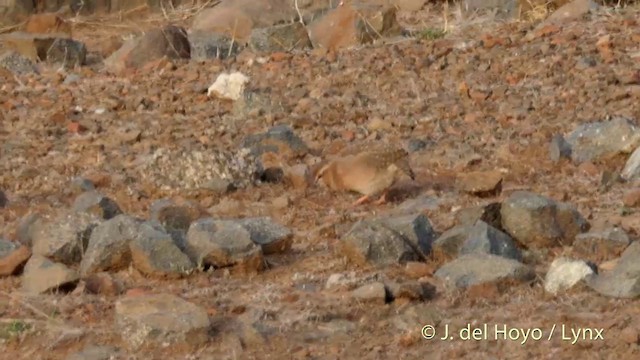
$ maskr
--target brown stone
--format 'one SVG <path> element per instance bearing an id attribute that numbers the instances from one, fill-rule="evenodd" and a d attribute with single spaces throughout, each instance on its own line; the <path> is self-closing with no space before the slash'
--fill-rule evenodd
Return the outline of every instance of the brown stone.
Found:
<path id="1" fill-rule="evenodd" d="M 26 33 L 39 34 L 49 34 L 54 33 L 59 35 L 57 36 L 68 35 L 68 37 L 72 37 L 72 26 L 59 16 L 53 13 L 45 13 L 41 14 L 37 14 L 31 15 L 24 26 L 24 30 Z"/>
<path id="2" fill-rule="evenodd" d="M 636 207 L 640 205 L 640 189 L 633 189 L 626 192 L 623 197 L 623 205 L 627 207 Z"/>
<path id="3" fill-rule="evenodd" d="M 341 48 L 346 48 L 368 43 L 382 36 L 398 34 L 400 30 L 396 17 L 396 8 L 392 6 L 382 6 L 359 4 L 360 5 L 349 4 L 345 4 L 332 10 L 323 17 L 309 25 L 309 36 L 315 48 L 323 48 L 331 51 Z"/>
<path id="4" fill-rule="evenodd" d="M 0 258 L 0 276 L 8 276 L 13 275 L 27 262 L 31 255 L 31 251 L 28 247 L 24 246 L 20 246 L 5 257 Z"/>
<path id="5" fill-rule="evenodd" d="M 497 194 L 501 191 L 503 176 L 499 171 L 476 171 L 459 175 L 457 179 L 457 185 L 460 190 L 479 196 L 492 196 Z"/>

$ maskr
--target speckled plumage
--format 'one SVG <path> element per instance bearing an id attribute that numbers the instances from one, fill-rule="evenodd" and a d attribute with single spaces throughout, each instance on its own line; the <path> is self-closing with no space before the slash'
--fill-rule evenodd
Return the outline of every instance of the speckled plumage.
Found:
<path id="1" fill-rule="evenodd" d="M 403 173 L 412 179 L 416 178 L 410 166 L 407 151 L 401 148 L 393 147 L 387 147 L 382 149 L 372 150 L 366 150 L 355 155 L 350 155 L 330 161 L 319 170 L 316 176 L 316 182 L 321 181 L 329 188 L 335 191 L 341 190 L 354 191 L 363 195 L 355 204 L 363 203 L 372 196 L 383 193 L 377 204 L 385 201 L 386 192 L 400 178 Z"/>

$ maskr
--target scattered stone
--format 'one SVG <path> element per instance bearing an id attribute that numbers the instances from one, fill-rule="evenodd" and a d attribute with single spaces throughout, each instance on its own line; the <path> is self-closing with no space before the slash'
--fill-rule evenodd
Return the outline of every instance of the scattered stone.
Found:
<path id="1" fill-rule="evenodd" d="M 560 244 L 571 245 L 576 235 L 589 230 L 589 225 L 583 217 L 571 205 L 557 202 L 547 197 L 526 191 L 516 191 L 503 201 L 501 209 L 502 224 L 507 233 L 523 245 L 527 247 L 542 247 L 555 246 Z"/>
<path id="2" fill-rule="evenodd" d="M 32 294 L 39 294 L 71 286 L 75 287 L 80 278 L 77 272 L 67 267 L 63 264 L 53 262 L 42 256 L 34 254 L 25 265 L 22 277 L 22 291 Z"/>
<path id="3" fill-rule="evenodd" d="M 390 37 L 401 34 L 401 30 L 396 18 L 396 7 L 388 5 L 382 6 L 373 4 L 355 3 L 349 2 L 330 11 L 323 17 L 309 25 L 309 35 L 314 48 L 333 50 L 370 43 L 381 36 Z"/>
<path id="4" fill-rule="evenodd" d="M 501 211 L 501 203 L 497 202 L 493 202 L 488 204 L 462 209 L 456 212 L 455 217 L 457 224 L 462 225 L 472 225 L 480 220 L 499 230 L 503 231 L 502 226 Z"/>
<path id="5" fill-rule="evenodd" d="M 640 144 L 640 132 L 635 124 L 632 120 L 622 117 L 616 117 L 608 121 L 587 123 L 579 126 L 566 137 L 566 141 L 572 146 L 571 159 L 577 164 L 593 161 L 613 156 L 622 153 L 629 153 L 636 149 Z M 626 174 L 623 170 L 623 176 Z"/>
<path id="6" fill-rule="evenodd" d="M 476 253 L 464 255 L 444 265 L 436 271 L 435 276 L 458 288 L 466 288 L 475 285 L 505 281 L 526 282 L 532 281 L 535 277 L 535 272 L 529 267 L 515 260 L 496 255 Z"/>
<path id="7" fill-rule="evenodd" d="M 511 237 L 505 233 L 493 227 L 482 221 L 478 221 L 473 225 L 469 225 L 457 226 L 446 232 L 439 238 L 435 241 L 434 245 L 440 252 L 453 256 L 475 253 L 481 253 L 497 255 L 520 261 L 522 260 L 522 253 Z"/>
<path id="8" fill-rule="evenodd" d="M 352 291 L 352 296 L 359 301 L 374 302 L 378 302 L 383 304 L 389 302 L 389 295 L 386 288 L 384 284 L 380 282 L 374 282 L 376 283 L 366 284 Z"/>
<path id="9" fill-rule="evenodd" d="M 187 245 L 186 252 L 193 261 L 199 266 L 212 266 L 216 268 L 234 266 L 247 272 L 256 272 L 264 269 L 263 249 L 252 241 L 250 232 L 238 223 L 230 221 L 219 221 L 209 218 L 197 220 L 191 225 L 187 234 Z"/>
<path id="10" fill-rule="evenodd" d="M 577 235 L 573 244 L 573 248 L 576 252 L 592 261 L 599 263 L 603 261 L 607 261 L 620 256 L 623 251 L 627 248 L 631 241 L 626 232 L 622 228 L 615 227 L 598 232 L 590 232 Z"/>
<path id="11" fill-rule="evenodd" d="M 348 273 L 335 273 L 330 275 L 326 282 L 325 287 L 327 289 L 344 288 L 348 288 L 352 286 L 358 282 L 358 278 L 356 276 L 355 272 L 350 272 Z"/>
<path id="12" fill-rule="evenodd" d="M 224 99 L 235 101 L 239 100 L 244 95 L 245 85 L 249 82 L 249 78 L 242 73 L 238 72 L 234 72 L 232 73 L 223 73 L 218 76 L 216 80 L 208 89 L 207 95 L 210 97 L 215 96 Z"/>
<path id="13" fill-rule="evenodd" d="M 0 68 L 3 68 L 9 71 L 15 75 L 21 75 L 35 73 L 39 73 L 39 72 L 35 64 L 28 58 L 14 51 L 8 51 L 0 55 Z"/>
<path id="14" fill-rule="evenodd" d="M 498 171 L 477 171 L 475 172 L 465 173 L 458 176 L 457 181 L 457 185 L 460 190 L 480 197 L 485 197 L 496 196 L 501 192 L 503 175 Z"/>
<path id="15" fill-rule="evenodd" d="M 105 295 L 108 296 L 114 296 L 122 294 L 124 292 L 125 288 L 123 284 L 112 277 L 111 274 L 104 272 L 89 275 L 85 280 L 85 289 L 88 293 Z"/>
<path id="16" fill-rule="evenodd" d="M 86 47 L 83 43 L 73 39 L 60 37 L 56 34 L 30 34 L 23 32 L 14 32 L 3 37 L 0 41 L 5 44 L 8 48 L 15 51 L 33 61 L 45 61 L 52 64 L 63 64 L 69 68 L 84 65 L 85 63 L 87 51 Z"/>
<path id="17" fill-rule="evenodd" d="M 75 200 L 72 206 L 72 210 L 76 212 L 87 213 L 91 214 L 101 219 L 108 220 L 118 215 L 122 214 L 122 211 L 115 201 L 95 191 L 87 191 L 78 196 Z"/>
<path id="18" fill-rule="evenodd" d="M 297 136 L 291 127 L 287 125 L 278 125 L 271 128 L 266 133 L 255 134 L 245 137 L 240 148 L 247 148 L 251 149 L 252 153 L 259 156 L 269 152 L 288 155 L 289 158 L 298 157 L 303 156 L 309 152 L 309 148 L 301 138 Z"/>
<path id="19" fill-rule="evenodd" d="M 551 160 L 555 163 L 559 162 L 562 158 L 570 159 L 572 150 L 571 151 L 571 146 L 565 139 L 561 134 L 555 134 L 552 139 L 549 146 L 549 156 Z"/>
<path id="20" fill-rule="evenodd" d="M 190 274 L 195 268 L 190 258 L 179 249 L 170 235 L 161 228 L 153 226 L 152 223 L 141 223 L 138 230 L 139 234 L 130 242 L 130 246 L 132 262 L 135 268 L 144 274 L 152 276 L 171 278 L 178 278 L 182 276 Z"/>
<path id="21" fill-rule="evenodd" d="M 271 218 L 265 217 L 257 217 L 255 218 L 245 218 L 232 221 L 243 227 L 249 232 L 251 240 L 262 248 L 262 252 L 266 255 L 286 252 L 291 248 L 293 237 L 293 232 L 289 229 L 275 222 Z M 216 221 L 219 222 L 226 222 L 230 220 Z"/>
<path id="22" fill-rule="evenodd" d="M 628 181 L 634 180 L 640 178 L 640 146 L 633 151 L 633 152 L 627 161 L 620 175 L 624 179 Z"/>
<path id="23" fill-rule="evenodd" d="M 66 358 L 66 360 L 108 360 L 117 359 L 125 357 L 124 352 L 120 349 L 116 347 L 110 346 L 106 346 L 88 345 L 78 352 L 73 353 Z"/>
<path id="24" fill-rule="evenodd" d="M 565 258 L 557 258 L 552 263 L 546 275 L 544 285 L 545 291 L 546 291 L 554 295 L 567 290 L 573 287 L 577 284 L 588 279 L 586 278 L 595 274 L 594 269 L 585 262 L 581 260 L 573 260 Z"/>
<path id="25" fill-rule="evenodd" d="M 113 72 L 118 73 L 128 69 L 139 69 L 152 62 L 164 58 L 172 60 L 179 59 L 189 59 L 191 51 L 190 45 L 187 33 L 185 29 L 181 27 L 172 25 L 167 25 L 162 28 L 152 29 L 142 36 L 129 40 L 123 44 L 121 48 L 109 56 L 104 62 L 106 68 Z"/>
<path id="26" fill-rule="evenodd" d="M 128 215 L 121 214 L 98 225 L 93 231 L 89 239 L 86 251 L 80 265 L 80 273 L 84 276 L 100 271 L 119 270 L 128 267 L 131 263 L 131 252 L 129 244 L 139 235 L 139 231 L 141 220 L 136 219 Z"/>
<path id="27" fill-rule="evenodd" d="M 202 308 L 173 295 L 165 294 L 145 295 L 134 297 L 124 297 L 115 302 L 115 319 L 117 326 L 117 330 L 131 350 L 137 350 L 145 347 L 172 346 L 185 346 L 194 349 L 206 343 L 209 338 L 208 332 L 211 325 L 207 312 Z"/>
<path id="28" fill-rule="evenodd" d="M 27 247 L 23 245 L 21 246 L 13 242 L 2 239 L 0 239 L 0 277 L 13 275 L 18 272 L 31 256 L 31 250 Z"/>
<path id="29" fill-rule="evenodd" d="M 349 260 L 357 264 L 362 265 L 369 262 L 379 266 L 383 266 L 412 261 L 425 260 L 425 255 L 418 246 L 397 230 L 390 227 L 381 221 L 366 221 L 364 220 L 357 223 L 342 237 L 341 241 L 343 252 Z M 428 245 L 430 250 L 431 244 Z"/>
<path id="30" fill-rule="evenodd" d="M 306 28 L 299 22 L 294 22 L 288 24 L 278 25 L 270 27 L 253 29 L 250 36 L 249 43 L 250 48 L 256 52 L 274 52 L 283 51 L 288 52 L 294 50 L 301 50 L 308 49 L 312 47 Z"/>
<path id="31" fill-rule="evenodd" d="M 225 34 L 197 31 L 198 32 L 193 32 L 188 35 L 191 46 L 191 59 L 198 61 L 210 59 L 224 59 L 238 55 L 245 47 L 244 45 Z"/>
<path id="32" fill-rule="evenodd" d="M 49 34 L 53 33 L 59 36 L 63 34 L 72 37 L 72 26 L 55 13 L 42 13 L 40 14 L 35 14 L 31 15 L 24 26 L 24 30 L 26 33 L 39 34 Z"/>
<path id="33" fill-rule="evenodd" d="M 633 189 L 626 192 L 623 197 L 623 205 L 627 207 L 636 207 L 640 206 L 640 189 Z"/>
<path id="34" fill-rule="evenodd" d="M 93 230 L 101 221 L 93 215 L 85 213 L 72 213 L 63 213 L 57 216 L 51 216 L 41 221 L 34 222 L 32 231 L 33 253 L 44 256 L 54 261 L 69 265 L 77 264 L 82 258 L 83 254 Z"/>
<path id="35" fill-rule="evenodd" d="M 640 256 L 640 242 L 632 242 L 632 244 L 624 251 L 617 264 L 611 271 L 604 272 L 588 279 L 588 285 L 597 292 L 605 296 L 617 298 L 637 298 L 640 294 L 640 262 L 637 261 Z"/>

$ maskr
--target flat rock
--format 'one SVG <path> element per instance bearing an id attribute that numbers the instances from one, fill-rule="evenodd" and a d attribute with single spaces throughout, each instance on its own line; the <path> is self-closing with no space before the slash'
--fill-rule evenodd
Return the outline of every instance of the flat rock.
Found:
<path id="1" fill-rule="evenodd" d="M 171 236 L 160 227 L 147 222 L 140 224 L 137 236 L 129 243 L 131 254 L 132 262 L 135 268 L 144 274 L 157 277 L 176 278 L 190 274 L 195 268 L 194 264 L 186 254 L 181 251 L 175 243 Z"/>
<path id="2" fill-rule="evenodd" d="M 89 238 L 86 251 L 80 265 L 80 273 L 84 276 L 96 272 L 114 270 L 119 270 L 128 267 L 131 263 L 131 257 L 130 242 L 138 237 L 141 221 L 128 215 L 122 214 L 104 222 L 96 227 Z"/>
<path id="3" fill-rule="evenodd" d="M 246 85 L 249 81 L 249 77 L 238 71 L 230 73 L 223 73 L 218 76 L 213 84 L 208 89 L 207 96 L 213 96 L 224 99 L 236 101 L 242 98 Z"/>
<path id="4" fill-rule="evenodd" d="M 435 241 L 434 246 L 439 252 L 454 256 L 475 253 L 480 253 L 491 254 L 501 256 L 519 261 L 522 261 L 522 253 L 513 239 L 507 234 L 493 227 L 482 221 L 478 221 L 472 225 L 467 225 L 457 226 L 444 233 Z"/>
<path id="5" fill-rule="evenodd" d="M 390 4 L 382 6 L 374 4 L 356 3 L 347 2 L 343 5 L 331 10 L 326 15 L 308 25 L 309 35 L 314 48 L 322 48 L 330 51 L 342 48 L 347 48 L 369 43 L 382 36 L 389 36 L 399 35 L 401 31 L 396 18 L 396 8 Z"/>
<path id="6" fill-rule="evenodd" d="M 223 59 L 235 56 L 245 49 L 245 45 L 243 43 L 236 41 L 231 37 L 227 35 L 213 32 L 199 31 L 194 31 L 188 35 L 191 46 L 191 59 L 198 61 L 210 59 Z"/>
<path id="7" fill-rule="evenodd" d="M 165 294 L 154 294 L 132 297 L 124 297 L 115 302 L 115 319 L 117 330 L 121 335 L 126 344 L 133 350 L 149 347 L 157 347 L 165 344 L 174 346 L 185 345 L 190 348 L 194 349 L 206 343 L 209 338 L 208 332 L 211 325 L 207 312 L 202 308 L 173 295 Z"/>
<path id="8" fill-rule="evenodd" d="M 13 275 L 20 270 L 30 257 L 31 255 L 31 250 L 26 246 L 22 245 L 2 239 L 0 239 L 0 277 Z"/>
<path id="9" fill-rule="evenodd" d="M 597 292 L 605 296 L 617 298 L 637 298 L 640 294 L 640 263 L 638 259 L 640 256 L 640 242 L 633 242 L 623 253 L 616 265 L 611 271 L 605 272 L 589 278 L 587 282 L 590 287 Z"/>
<path id="10" fill-rule="evenodd" d="M 293 232 L 286 227 L 273 221 L 270 217 L 257 217 L 255 218 L 247 218 L 234 220 L 230 220 L 238 223 L 249 232 L 251 240 L 262 248 L 262 252 L 266 255 L 285 252 L 289 250 L 291 247 L 293 239 Z"/>
<path id="11" fill-rule="evenodd" d="M 391 228 L 379 221 L 358 221 L 346 234 L 342 236 L 341 241 L 343 252 L 353 263 L 361 265 L 368 262 L 379 266 L 383 266 L 412 261 L 424 260 L 424 255 L 417 246 L 413 244 L 404 236 L 399 232 Z"/>
<path id="12" fill-rule="evenodd" d="M 539 247 L 556 246 L 560 244 L 571 245 L 577 234 L 589 230 L 589 224 L 577 211 L 571 204 L 559 203 L 547 197 L 527 191 L 516 191 L 503 201 L 501 209 L 502 227 L 511 236 L 526 247 Z"/>
<path id="13" fill-rule="evenodd" d="M 108 360 L 124 358 L 125 356 L 124 352 L 120 349 L 116 347 L 112 346 L 87 345 L 82 350 L 71 354 L 67 356 L 66 360 Z"/>
<path id="14" fill-rule="evenodd" d="M 544 281 L 544 290 L 552 294 L 556 295 L 573 287 L 577 284 L 585 280 L 589 277 L 595 274 L 594 269 L 585 262 L 581 260 L 574 260 L 566 258 L 556 258 L 551 264 Z"/>
<path id="15" fill-rule="evenodd" d="M 388 295 L 387 294 L 387 290 L 384 284 L 380 282 L 374 282 L 376 283 L 366 284 L 352 291 L 352 295 L 354 299 L 361 301 L 372 302 L 378 302 L 383 304 L 387 302 Z"/>
<path id="16" fill-rule="evenodd" d="M 501 192 L 503 176 L 501 172 L 497 171 L 476 171 L 460 174 L 457 178 L 457 187 L 462 191 L 481 197 L 497 196 Z"/>
<path id="17" fill-rule="evenodd" d="M 39 294 L 55 290 L 67 286 L 74 286 L 80 279 L 79 274 L 74 270 L 70 269 L 63 264 L 53 262 L 42 256 L 34 254 L 25 265 L 22 277 L 22 291 L 32 294 Z"/>
<path id="18" fill-rule="evenodd" d="M 256 52 L 274 52 L 281 51 L 288 52 L 294 50 L 301 50 L 308 49 L 312 47 L 306 28 L 299 22 L 292 23 L 261 28 L 256 28 L 252 30 L 249 40 L 249 47 Z"/>
<path id="19" fill-rule="evenodd" d="M 46 218 L 33 224 L 34 228 L 32 233 L 33 253 L 47 257 L 54 261 L 60 262 L 67 265 L 77 264 L 82 258 L 93 229 L 102 221 L 92 214 L 72 212 Z"/>
<path id="20" fill-rule="evenodd" d="M 129 69 L 138 69 L 150 62 L 164 58 L 171 59 L 190 59 L 190 53 L 191 49 L 187 33 L 185 29 L 181 27 L 172 25 L 168 25 L 161 28 L 152 29 L 140 37 L 129 40 L 123 44 L 121 48 L 109 56 L 105 61 L 105 65 L 108 70 L 117 73 Z"/>
<path id="21" fill-rule="evenodd" d="M 251 233 L 237 222 L 220 222 L 208 217 L 197 221 L 191 225 L 187 234 L 187 243 L 186 252 L 193 261 L 199 266 L 212 266 L 216 268 L 234 266 L 250 272 L 261 271 L 264 267 L 264 261 L 262 248 L 251 240 Z"/>
<path id="22" fill-rule="evenodd" d="M 436 271 L 435 276 L 452 285 L 459 288 L 465 288 L 475 285 L 504 281 L 525 282 L 531 281 L 536 277 L 533 269 L 515 260 L 505 258 L 500 256 L 487 254 L 467 254 L 445 264 Z"/>
<path id="23" fill-rule="evenodd" d="M 474 225 L 479 219 L 497 229 L 502 230 L 501 207 L 501 203 L 497 202 L 493 202 L 488 204 L 471 207 L 458 210 L 455 214 L 456 223 L 460 225 Z"/>
<path id="24" fill-rule="evenodd" d="M 571 146 L 571 158 L 576 164 L 608 158 L 621 153 L 630 153 L 636 149 L 640 144 L 640 132 L 634 121 L 623 117 L 616 117 L 611 120 L 607 121 L 587 123 L 579 126 L 565 138 Z"/>
<path id="25" fill-rule="evenodd" d="M 72 210 L 78 212 L 84 212 L 92 214 L 101 219 L 108 220 L 122 213 L 122 211 L 117 203 L 113 200 L 103 195 L 96 191 L 88 191 L 79 195 L 75 200 L 72 206 Z"/>
<path id="26" fill-rule="evenodd" d="M 627 233 L 621 228 L 615 227 L 596 232 L 589 232 L 577 235 L 573 244 L 574 251 L 590 260 L 598 263 L 604 261 L 611 260 L 620 256 L 624 250 L 628 247 L 631 241 Z"/>

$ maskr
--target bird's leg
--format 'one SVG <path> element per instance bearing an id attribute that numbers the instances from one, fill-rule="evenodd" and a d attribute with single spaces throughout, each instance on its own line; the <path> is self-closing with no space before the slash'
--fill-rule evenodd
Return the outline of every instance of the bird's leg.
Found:
<path id="1" fill-rule="evenodd" d="M 376 201 L 373 203 L 376 205 L 381 205 L 387 202 L 386 198 L 388 191 L 384 191 L 380 198 Z"/>
<path id="2" fill-rule="evenodd" d="M 369 195 L 364 195 L 353 203 L 352 205 L 355 206 L 362 204 L 368 200 L 369 199 Z"/>

